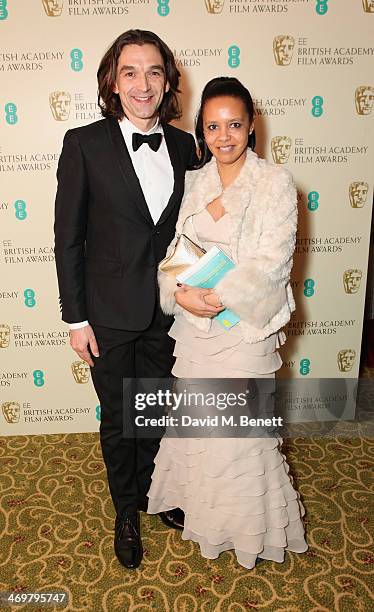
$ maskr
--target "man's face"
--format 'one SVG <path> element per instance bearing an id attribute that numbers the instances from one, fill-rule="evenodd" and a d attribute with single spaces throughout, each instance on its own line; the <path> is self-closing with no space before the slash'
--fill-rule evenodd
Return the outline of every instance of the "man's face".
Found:
<path id="1" fill-rule="evenodd" d="M 143 131 L 147 131 L 153 126 L 164 95 L 169 89 L 169 85 L 166 81 L 164 64 L 161 54 L 155 45 L 149 44 L 139 45 L 131 44 L 124 47 L 118 60 L 116 80 L 114 90 L 119 96 L 126 117 L 137 127 Z"/>
<path id="2" fill-rule="evenodd" d="M 361 0 L 363 1 L 363 5 L 364 11 L 370 13 L 374 13 L 374 0 Z"/>
<path id="3" fill-rule="evenodd" d="M 9 346 L 10 340 L 10 329 L 8 325 L 0 325 L 0 348 L 6 348 Z"/>
<path id="4" fill-rule="evenodd" d="M 291 142 L 289 137 L 274 137 L 272 141 L 272 148 L 274 160 L 277 163 L 282 164 L 287 163 L 290 153 L 291 146 Z"/>
<path id="5" fill-rule="evenodd" d="M 47 15 L 50 16 L 60 16 L 62 12 L 63 6 L 63 0 L 41 0 L 43 1 L 43 5 Z"/>
<path id="6" fill-rule="evenodd" d="M 68 92 L 53 92 L 50 97 L 50 102 L 52 111 L 54 118 L 58 121 L 64 121 L 69 118 L 71 97 Z"/>
<path id="7" fill-rule="evenodd" d="M 355 357 L 355 351 L 347 349 L 348 350 L 343 350 L 339 351 L 338 356 L 338 363 L 340 371 L 345 372 L 347 372 L 351 370 L 353 366 Z"/>
<path id="8" fill-rule="evenodd" d="M 276 37 L 274 40 L 274 53 L 277 65 L 285 66 L 289 65 L 292 59 L 295 42 L 293 38 L 288 36 L 281 37 Z"/>
<path id="9" fill-rule="evenodd" d="M 361 182 L 355 182 L 350 185 L 350 198 L 351 204 L 353 208 L 359 208 L 363 207 L 366 201 L 367 196 L 368 192 L 368 183 L 359 181 Z"/>
<path id="10" fill-rule="evenodd" d="M 14 424 L 14 423 L 18 423 L 20 416 L 20 407 L 18 403 L 14 402 L 7 402 L 2 405 L 2 409 L 4 417 L 7 423 Z"/>
<path id="11" fill-rule="evenodd" d="M 359 291 L 362 275 L 361 270 L 354 269 L 350 270 L 346 270 L 344 273 L 343 279 L 346 292 L 350 294 L 357 293 L 358 289 Z"/>
<path id="12" fill-rule="evenodd" d="M 374 103 L 374 87 L 359 87 L 356 91 L 356 107 L 358 114 L 365 115 L 369 115 L 372 111 Z"/>

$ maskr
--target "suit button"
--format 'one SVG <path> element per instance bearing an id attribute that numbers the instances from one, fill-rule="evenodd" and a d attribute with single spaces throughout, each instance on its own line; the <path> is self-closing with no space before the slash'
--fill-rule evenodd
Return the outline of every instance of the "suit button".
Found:
<path id="1" fill-rule="evenodd" d="M 160 235 L 160 231 L 155 231 L 155 235 L 158 235 L 156 236 Z"/>

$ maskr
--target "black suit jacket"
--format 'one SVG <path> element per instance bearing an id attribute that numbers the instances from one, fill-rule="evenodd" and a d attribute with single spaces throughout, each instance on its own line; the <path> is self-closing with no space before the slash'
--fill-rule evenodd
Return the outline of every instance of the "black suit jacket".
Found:
<path id="1" fill-rule="evenodd" d="M 55 253 L 63 321 L 72 323 L 88 319 L 90 323 L 118 329 L 137 331 L 145 330 L 151 322 L 157 297 L 157 267 L 174 235 L 176 222 L 183 193 L 185 172 L 196 160 L 195 144 L 192 136 L 170 125 L 163 125 L 165 138 L 174 172 L 174 189 L 169 201 L 158 222 L 154 225 L 117 121 L 113 119 L 105 119 L 86 126 L 70 130 L 66 133 L 57 173 L 58 183 L 55 212 Z"/>

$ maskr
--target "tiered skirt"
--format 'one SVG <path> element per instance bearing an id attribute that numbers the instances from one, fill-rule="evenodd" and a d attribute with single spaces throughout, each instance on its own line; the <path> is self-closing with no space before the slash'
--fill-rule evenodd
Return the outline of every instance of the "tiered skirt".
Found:
<path id="1" fill-rule="evenodd" d="M 285 550 L 301 554 L 307 550 L 302 519 L 305 511 L 293 483 L 285 457 L 281 450 L 281 437 L 215 437 L 212 431 L 205 437 L 173 437 L 173 433 L 167 430 L 155 460 L 155 467 L 149 492 L 148 513 L 152 514 L 178 507 L 186 513 L 182 539 L 198 543 L 203 557 L 213 560 L 226 550 L 234 550 L 239 564 L 249 569 L 255 567 L 257 557 L 283 563 Z M 172 373 L 178 378 L 188 380 L 200 377 L 202 388 L 215 388 L 205 379 L 255 378 L 269 378 L 269 388 L 262 400 L 266 407 L 266 394 L 271 393 L 275 371 L 282 365 L 277 349 L 284 341 L 284 333 L 275 334 L 260 343 L 250 344 L 243 342 L 239 324 L 228 333 L 214 321 L 209 333 L 202 332 L 177 317 L 169 334 L 176 340 L 175 355 L 177 359 Z M 197 411 L 205 415 L 203 407 Z"/>
<path id="2" fill-rule="evenodd" d="M 234 549 L 238 563 L 249 569 L 254 568 L 257 557 L 278 562 L 283 562 L 285 550 L 301 553 L 307 550 L 302 519 L 304 509 L 293 483 L 285 457 L 280 451 L 281 440 L 273 438 L 219 439 L 210 438 L 192 439 L 165 438 L 161 441 L 160 450 L 155 461 L 155 469 L 149 494 L 148 512 L 152 514 L 178 507 L 185 511 L 185 523 L 181 538 L 199 543 L 202 556 L 209 559 L 215 559 L 224 551 Z"/>

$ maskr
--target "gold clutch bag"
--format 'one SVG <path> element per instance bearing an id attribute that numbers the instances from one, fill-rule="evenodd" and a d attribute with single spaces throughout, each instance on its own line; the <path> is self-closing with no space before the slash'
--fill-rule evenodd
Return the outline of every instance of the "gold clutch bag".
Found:
<path id="1" fill-rule="evenodd" d="M 207 252 L 197 245 L 182 233 L 178 238 L 172 254 L 162 260 L 159 264 L 158 270 L 170 276 L 175 277 L 194 263 Z"/>

